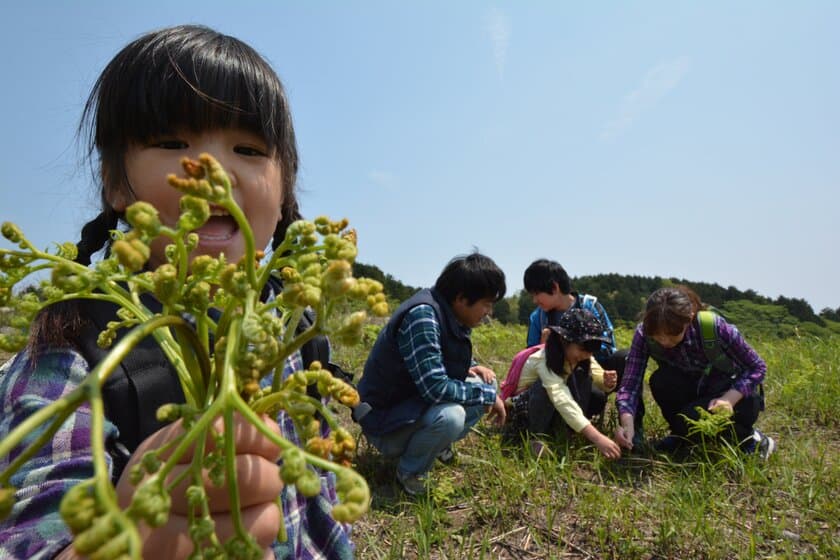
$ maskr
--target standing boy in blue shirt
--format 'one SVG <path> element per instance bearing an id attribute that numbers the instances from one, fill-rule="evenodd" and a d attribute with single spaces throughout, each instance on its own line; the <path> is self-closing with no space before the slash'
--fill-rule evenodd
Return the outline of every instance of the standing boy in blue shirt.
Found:
<path id="1" fill-rule="evenodd" d="M 473 363 L 470 333 L 492 310 L 494 303 L 503 297 L 506 289 L 504 274 L 491 259 L 478 253 L 452 259 L 437 279 L 434 288 L 421 290 L 402 304 L 392 315 L 388 323 L 380 332 L 365 365 L 363 376 L 358 386 L 362 404 L 353 412 L 367 439 L 385 456 L 399 457 L 396 478 L 407 493 L 415 496 L 426 491 L 426 475 L 437 457 L 446 462 L 453 459 L 452 444 L 466 435 L 474 424 L 488 411 L 502 424 L 505 418 L 504 403 L 497 394 L 496 376 L 491 369 Z"/>

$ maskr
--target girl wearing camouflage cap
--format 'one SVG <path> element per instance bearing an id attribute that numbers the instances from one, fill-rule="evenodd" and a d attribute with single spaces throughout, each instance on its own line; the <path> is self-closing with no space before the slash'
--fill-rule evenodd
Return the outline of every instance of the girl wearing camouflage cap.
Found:
<path id="1" fill-rule="evenodd" d="M 601 322 L 588 310 L 575 308 L 565 312 L 558 325 L 547 327 L 548 334 L 544 347 L 533 353 L 523 364 L 514 395 L 505 402 L 509 409 L 510 429 L 535 435 L 549 434 L 563 427 L 581 434 L 594 444 L 605 457 L 616 460 L 620 455 L 620 449 L 616 443 L 593 426 L 590 419 L 603 411 L 606 401 L 605 393 L 616 387 L 616 372 L 606 371 L 591 356 L 607 339 Z M 540 457 L 545 446 L 536 438 L 531 443 L 533 453 Z"/>

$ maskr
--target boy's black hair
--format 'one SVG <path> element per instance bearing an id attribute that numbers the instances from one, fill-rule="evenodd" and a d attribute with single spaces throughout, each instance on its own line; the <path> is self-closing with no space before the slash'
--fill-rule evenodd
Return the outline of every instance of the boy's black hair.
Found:
<path id="1" fill-rule="evenodd" d="M 84 109 L 79 130 L 87 145 L 90 161 L 98 153 L 102 212 L 83 227 L 77 261 L 89 264 L 91 255 L 109 243 L 109 229 L 115 229 L 122 216 L 109 205 L 106 194 L 128 188 L 124 160 L 125 153 L 132 144 L 146 142 L 154 138 L 184 130 L 197 133 L 218 129 L 241 128 L 260 136 L 281 164 L 283 183 L 282 219 L 275 232 L 273 247 L 281 241 L 289 224 L 300 217 L 294 190 L 298 161 L 295 136 L 285 91 L 276 73 L 256 51 L 242 41 L 203 26 L 183 25 L 147 33 L 125 46 L 109 63 L 96 81 Z"/>
<path id="2" fill-rule="evenodd" d="M 545 259 L 538 259 L 529 265 L 525 271 L 523 281 L 525 289 L 530 294 L 542 293 L 553 294 L 553 284 L 556 282 L 562 294 L 567 294 L 571 293 L 571 281 L 569 276 L 565 270 L 558 262 Z"/>
<path id="3" fill-rule="evenodd" d="M 477 252 L 467 255 L 457 256 L 449 262 L 439 276 L 435 284 L 435 290 L 443 296 L 452 305 L 458 296 L 465 297 L 469 306 L 481 299 L 491 299 L 495 302 L 503 298 L 506 290 L 505 277 L 503 272 L 492 259 Z"/>

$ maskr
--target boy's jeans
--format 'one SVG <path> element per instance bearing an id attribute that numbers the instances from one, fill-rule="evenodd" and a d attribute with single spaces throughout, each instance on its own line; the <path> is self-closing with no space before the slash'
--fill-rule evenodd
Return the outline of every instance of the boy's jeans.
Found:
<path id="1" fill-rule="evenodd" d="M 399 456 L 398 470 L 404 473 L 419 475 L 430 470 L 437 455 L 454 442 L 466 436 L 471 428 L 485 413 L 486 405 L 482 404 L 466 406 L 455 403 L 440 403 L 433 405 L 415 422 L 392 432 L 379 436 L 366 436 L 369 442 L 373 445 L 384 455 L 390 457 Z M 468 377 L 467 382 L 482 382 L 480 378 Z"/>

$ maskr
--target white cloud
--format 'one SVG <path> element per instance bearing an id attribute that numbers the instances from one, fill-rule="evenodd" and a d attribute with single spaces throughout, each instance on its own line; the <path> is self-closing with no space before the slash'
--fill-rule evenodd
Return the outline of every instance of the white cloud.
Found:
<path id="1" fill-rule="evenodd" d="M 641 115 L 645 111 L 653 107 L 672 90 L 676 87 L 688 71 L 689 61 L 688 57 L 681 57 L 674 60 L 662 63 L 649 70 L 638 87 L 623 98 L 617 118 L 606 124 L 600 137 L 605 140 L 611 140 L 618 136 L 630 127 Z"/>
<path id="2" fill-rule="evenodd" d="M 507 54 L 511 32 L 509 19 L 502 11 L 495 7 L 490 9 L 486 18 L 486 28 L 492 42 L 494 59 L 500 80 L 504 78 Z"/>
<path id="3" fill-rule="evenodd" d="M 399 190 L 399 183 L 396 176 L 386 171 L 378 170 L 374 169 L 368 173 L 368 179 L 375 185 L 386 191 L 395 191 Z"/>

